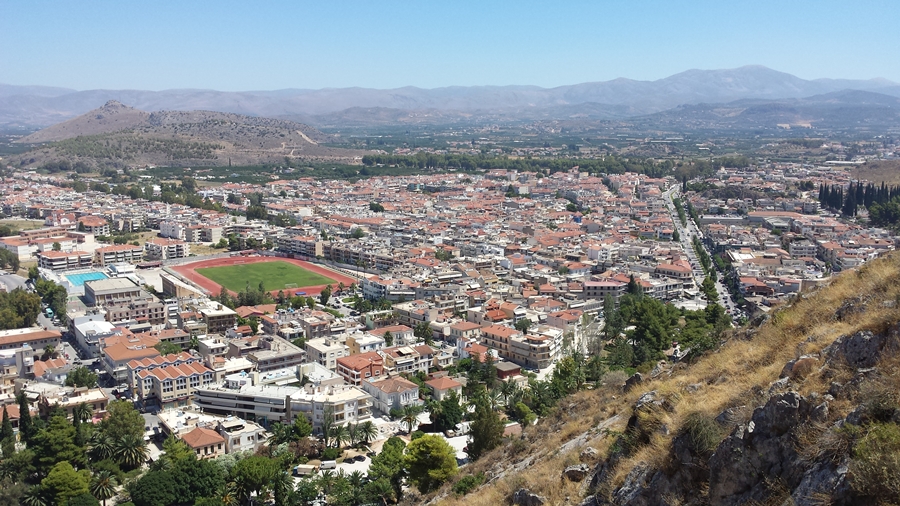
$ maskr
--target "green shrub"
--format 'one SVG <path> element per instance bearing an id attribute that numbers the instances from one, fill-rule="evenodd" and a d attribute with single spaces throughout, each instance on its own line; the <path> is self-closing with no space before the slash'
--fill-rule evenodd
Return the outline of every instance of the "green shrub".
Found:
<path id="1" fill-rule="evenodd" d="M 424 432 L 420 430 L 415 430 L 410 436 L 410 440 L 412 441 L 420 438 L 424 436 L 425 434 Z"/>
<path id="2" fill-rule="evenodd" d="M 887 503 L 892 503 L 900 501 L 900 427 L 892 423 L 877 423 L 871 425 L 866 435 L 858 441 L 854 449 L 850 467 L 853 488 L 862 495 L 872 497 Z"/>
<path id="3" fill-rule="evenodd" d="M 323 450 L 321 454 L 322 460 L 335 460 L 341 456 L 343 452 L 340 448 L 329 447 Z"/>
<path id="4" fill-rule="evenodd" d="M 483 473 L 479 473 L 478 475 L 466 475 L 453 485 L 452 489 L 455 494 L 462 496 L 467 494 L 479 486 L 484 482 L 485 477 Z"/>

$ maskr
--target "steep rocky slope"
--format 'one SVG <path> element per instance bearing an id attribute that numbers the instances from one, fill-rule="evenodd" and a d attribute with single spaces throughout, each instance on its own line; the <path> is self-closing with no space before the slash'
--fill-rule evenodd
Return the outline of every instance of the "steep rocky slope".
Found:
<path id="1" fill-rule="evenodd" d="M 721 348 L 691 364 L 662 364 L 642 381 L 631 380 L 628 391 L 620 384 L 607 384 L 562 400 L 556 414 L 527 429 L 521 439 L 513 440 L 466 468 L 460 475 L 484 473 L 486 484 L 464 497 L 453 496 L 449 485 L 433 501 L 443 504 L 490 505 L 582 504 L 586 505 L 893 504 L 900 502 L 900 292 L 900 254 L 893 253 L 856 271 L 841 274 L 829 285 L 798 297 L 790 304 L 733 332 Z"/>

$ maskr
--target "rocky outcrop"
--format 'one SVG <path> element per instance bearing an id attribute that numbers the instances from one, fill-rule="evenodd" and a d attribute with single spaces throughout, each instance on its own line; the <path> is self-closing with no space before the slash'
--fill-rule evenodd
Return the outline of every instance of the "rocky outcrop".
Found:
<path id="1" fill-rule="evenodd" d="M 827 416 L 827 405 L 815 396 L 806 400 L 796 392 L 792 391 L 772 396 L 764 406 L 755 410 L 749 424 L 737 426 L 717 448 L 709 460 L 709 500 L 711 504 L 720 505 L 742 504 L 751 501 L 762 502 L 772 495 L 772 484 L 776 483 L 790 491 L 796 490 L 802 483 L 809 490 L 826 487 L 817 476 L 823 479 L 822 472 L 810 474 L 806 464 L 798 456 L 794 431 L 801 423 Z"/>
<path id="2" fill-rule="evenodd" d="M 543 497 L 533 493 L 527 489 L 523 488 L 518 490 L 513 494 L 512 499 L 513 504 L 520 506 L 542 506 L 546 503 L 546 499 Z"/>
<path id="3" fill-rule="evenodd" d="M 897 352 L 900 347 L 900 326 L 894 326 L 890 331 L 884 334 L 876 334 L 867 330 L 860 331 L 853 334 L 840 336 L 830 345 L 824 351 L 829 363 L 840 362 L 857 369 L 873 367 L 886 351 Z"/>
<path id="4" fill-rule="evenodd" d="M 639 385 L 644 381 L 642 373 L 636 373 L 628 378 L 625 383 L 624 390 L 627 392 L 631 390 L 635 387 Z"/>
<path id="5" fill-rule="evenodd" d="M 587 476 L 591 469 L 586 465 L 582 464 L 566 467 L 563 472 L 564 477 L 571 481 L 578 482 L 582 481 Z"/>

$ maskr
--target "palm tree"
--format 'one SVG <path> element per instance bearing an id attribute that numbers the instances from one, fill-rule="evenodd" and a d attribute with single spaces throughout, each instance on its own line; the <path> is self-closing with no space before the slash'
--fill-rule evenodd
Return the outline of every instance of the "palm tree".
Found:
<path id="1" fill-rule="evenodd" d="M 103 506 L 106 506 L 106 501 L 116 495 L 116 479 L 109 470 L 101 470 L 93 476 L 90 485 L 90 493 L 99 500 L 103 501 Z"/>
<path id="2" fill-rule="evenodd" d="M 292 478 L 287 472 L 280 472 L 274 477 L 272 484 L 272 489 L 274 494 L 275 504 L 286 504 L 288 496 L 294 491 L 294 483 Z"/>
<path id="3" fill-rule="evenodd" d="M 21 503 L 25 506 L 50 506 L 54 503 L 42 488 L 40 485 L 36 485 L 29 488 L 21 498 Z"/>
<path id="4" fill-rule="evenodd" d="M 101 432 L 98 431 L 91 434 L 89 444 L 91 457 L 97 461 L 107 459 L 113 457 L 115 450 L 115 446 L 110 438 L 103 435 Z"/>
<path id="5" fill-rule="evenodd" d="M 487 393 L 487 398 L 492 410 L 496 411 L 499 405 L 502 398 L 502 392 L 498 389 L 490 389 Z"/>
<path id="6" fill-rule="evenodd" d="M 504 405 L 509 407 L 510 403 L 510 399 L 513 398 L 517 390 L 519 390 L 518 386 L 514 381 L 507 380 L 500 382 L 499 391 L 504 400 Z"/>
<path id="7" fill-rule="evenodd" d="M 238 506 L 239 503 L 236 486 L 233 482 L 229 483 L 226 483 L 222 490 L 217 497 L 221 502 L 223 506 Z"/>
<path id="8" fill-rule="evenodd" d="M 339 448 L 351 440 L 349 428 L 345 425 L 341 424 L 333 427 L 331 436 L 335 446 Z"/>
<path id="9" fill-rule="evenodd" d="M 79 403 L 73 410 L 73 417 L 78 418 L 81 422 L 85 422 L 90 419 L 93 413 L 91 408 L 88 407 L 86 403 Z"/>
<path id="10" fill-rule="evenodd" d="M 361 439 L 360 432 L 360 423 L 354 424 L 348 424 L 347 428 L 349 441 L 351 446 L 355 447 L 359 444 Z"/>
<path id="11" fill-rule="evenodd" d="M 146 443 L 139 435 L 131 434 L 125 434 L 119 440 L 115 442 L 115 448 L 114 455 L 116 460 L 122 465 L 127 468 L 134 469 L 139 467 L 147 460 L 148 454 Z"/>
<path id="12" fill-rule="evenodd" d="M 338 478 L 332 470 L 325 470 L 320 473 L 318 480 L 319 488 L 327 495 L 331 490 L 337 482 Z"/>
<path id="13" fill-rule="evenodd" d="M 278 421 L 271 426 L 270 430 L 272 434 L 267 442 L 270 447 L 274 447 L 284 443 L 288 443 L 292 441 L 293 431 L 293 426 L 283 424 Z"/>
<path id="14" fill-rule="evenodd" d="M 407 426 L 407 433 L 412 433 L 413 429 L 417 422 L 417 417 L 422 411 L 422 406 L 412 404 L 404 405 L 401 411 L 401 418 L 400 420 L 401 424 Z"/>
<path id="15" fill-rule="evenodd" d="M 359 425 L 360 437 L 364 443 L 368 446 L 371 440 L 375 439 L 378 436 L 379 432 L 377 428 L 371 420 L 368 420 Z"/>

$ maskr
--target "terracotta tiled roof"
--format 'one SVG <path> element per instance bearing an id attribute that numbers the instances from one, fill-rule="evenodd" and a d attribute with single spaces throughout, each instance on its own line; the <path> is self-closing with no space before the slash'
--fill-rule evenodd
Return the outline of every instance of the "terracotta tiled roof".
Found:
<path id="1" fill-rule="evenodd" d="M 223 437 L 215 431 L 206 428 L 198 427 L 180 437 L 187 445 L 193 449 L 201 448 L 216 444 L 224 443 L 225 441 Z"/>

